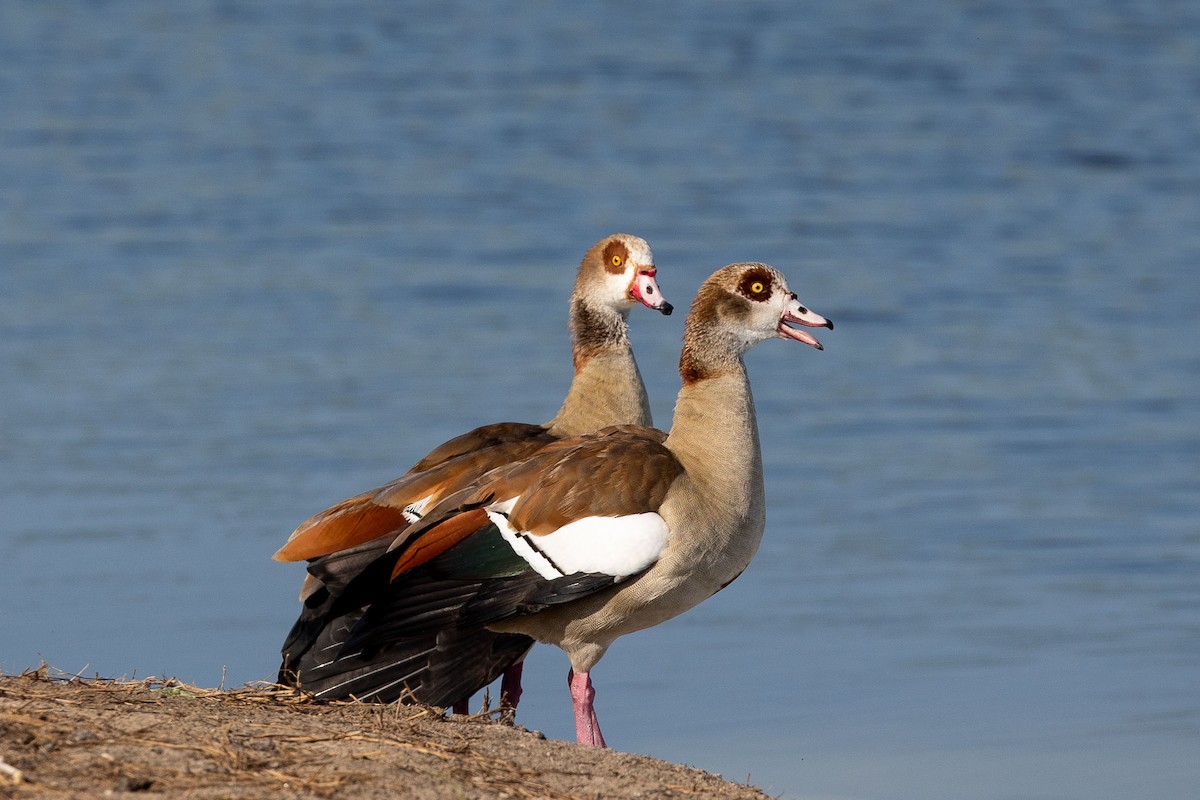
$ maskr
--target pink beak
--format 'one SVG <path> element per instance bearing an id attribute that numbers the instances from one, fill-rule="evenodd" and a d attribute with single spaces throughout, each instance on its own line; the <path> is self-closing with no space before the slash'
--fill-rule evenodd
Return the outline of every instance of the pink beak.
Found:
<path id="1" fill-rule="evenodd" d="M 797 325 L 812 327 L 834 328 L 832 321 L 811 311 L 800 303 L 793 293 L 781 317 L 777 331 L 777 335 L 781 338 L 786 338 L 802 342 L 819 350 L 823 350 L 821 343 L 812 335 L 804 331 L 790 326 Z"/>
<path id="2" fill-rule="evenodd" d="M 648 308 L 659 311 L 665 315 L 670 315 L 673 310 L 673 306 L 663 298 L 655 277 L 657 271 L 653 268 L 638 271 L 630 287 L 631 296 Z"/>

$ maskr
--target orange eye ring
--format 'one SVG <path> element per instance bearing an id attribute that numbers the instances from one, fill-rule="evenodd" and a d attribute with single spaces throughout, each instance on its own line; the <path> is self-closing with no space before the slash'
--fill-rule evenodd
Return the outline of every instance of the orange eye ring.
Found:
<path id="1" fill-rule="evenodd" d="M 612 265 L 618 267 L 622 265 L 623 261 L 621 256 L 617 255 L 613 255 L 611 259 Z"/>

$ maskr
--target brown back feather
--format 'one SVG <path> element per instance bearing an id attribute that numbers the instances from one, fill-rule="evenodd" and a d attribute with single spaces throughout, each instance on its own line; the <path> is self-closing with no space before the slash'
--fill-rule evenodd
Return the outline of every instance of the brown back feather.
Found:
<path id="1" fill-rule="evenodd" d="M 505 422 L 482 426 L 447 441 L 433 450 L 410 469 L 409 473 L 424 471 L 455 458 L 485 449 L 519 442 L 540 441 L 547 443 L 554 439 L 543 426 L 523 423 Z"/>
<path id="2" fill-rule="evenodd" d="M 564 441 L 551 451 L 541 453 L 519 465 L 498 481 L 490 482 L 487 489 L 499 498 L 522 495 L 510 514 L 510 522 L 515 529 L 541 535 L 549 533 L 567 523 L 585 516 L 620 516 L 657 510 L 672 482 L 684 469 L 671 452 L 662 445 L 666 435 L 655 429 L 636 426 L 614 426 L 592 435 Z"/>

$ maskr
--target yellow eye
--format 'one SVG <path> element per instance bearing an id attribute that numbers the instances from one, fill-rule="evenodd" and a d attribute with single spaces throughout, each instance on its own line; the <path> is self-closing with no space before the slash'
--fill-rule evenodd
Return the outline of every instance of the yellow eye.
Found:
<path id="1" fill-rule="evenodd" d="M 620 266 L 623 262 L 621 256 L 617 255 L 613 255 L 611 259 L 612 266 Z"/>
<path id="2" fill-rule="evenodd" d="M 765 288 L 764 283 L 757 281 L 752 283 L 750 289 L 753 294 L 758 294 L 763 292 Z"/>

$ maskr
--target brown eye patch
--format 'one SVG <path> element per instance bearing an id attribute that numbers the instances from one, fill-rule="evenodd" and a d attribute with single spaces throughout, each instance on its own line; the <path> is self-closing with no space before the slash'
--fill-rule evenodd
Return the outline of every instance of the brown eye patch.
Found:
<path id="1" fill-rule="evenodd" d="M 608 272 L 615 274 L 619 274 L 624 271 L 626 262 L 628 259 L 628 251 L 624 243 L 617 241 L 612 241 L 605 248 L 602 255 L 602 261 L 605 268 Z"/>
<path id="2" fill-rule="evenodd" d="M 769 271 L 760 267 L 755 267 L 744 272 L 738 284 L 738 291 L 746 297 L 752 300 L 761 302 L 771 297 L 773 288 L 773 276 Z"/>

